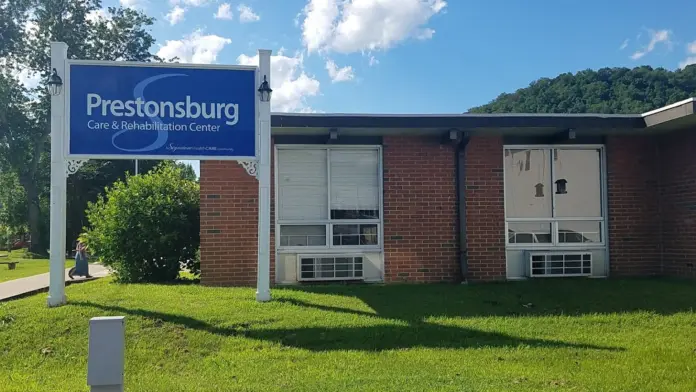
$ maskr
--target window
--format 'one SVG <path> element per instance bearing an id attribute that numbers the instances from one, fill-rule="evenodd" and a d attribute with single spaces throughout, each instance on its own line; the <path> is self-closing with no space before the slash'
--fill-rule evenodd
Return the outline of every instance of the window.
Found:
<path id="1" fill-rule="evenodd" d="M 604 221 L 602 198 L 602 174 L 601 149 L 577 146 L 552 148 L 540 146 L 532 148 L 508 148 L 504 149 L 506 223 L 507 229 L 507 244 L 515 246 L 573 246 L 602 245 L 605 241 L 603 229 Z"/>
<path id="2" fill-rule="evenodd" d="M 279 247 L 315 247 L 319 248 L 364 247 L 380 247 L 379 235 L 382 221 L 380 203 L 381 195 L 380 166 L 380 151 L 378 147 L 310 147 L 278 146 L 277 153 L 277 209 L 279 237 L 278 243 Z"/>
<path id="3" fill-rule="evenodd" d="M 545 243 L 552 243 L 552 224 L 544 222 L 540 223 L 532 222 L 528 222 L 524 223 L 508 223 L 508 242 L 518 244 Z"/>

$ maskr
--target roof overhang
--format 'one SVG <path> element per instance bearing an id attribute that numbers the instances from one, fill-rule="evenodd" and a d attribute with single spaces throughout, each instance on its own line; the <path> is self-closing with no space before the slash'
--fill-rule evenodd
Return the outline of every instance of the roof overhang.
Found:
<path id="1" fill-rule="evenodd" d="M 654 131 L 671 131 L 691 128 L 696 129 L 696 98 L 691 98 L 651 111 L 644 113 L 642 116 L 649 130 Z"/>
<path id="2" fill-rule="evenodd" d="M 428 134 L 438 133 L 454 130 L 464 131 L 470 134 L 506 134 L 531 135 L 552 134 L 571 130 L 589 134 L 623 133 L 645 128 L 645 122 L 641 115 L 568 114 L 521 114 L 517 113 L 495 114 L 414 115 L 364 114 L 301 114 L 277 113 L 272 116 L 273 134 L 306 134 L 325 134 L 335 130 L 345 135 L 363 135 Z"/>
<path id="3" fill-rule="evenodd" d="M 452 114 L 344 114 L 306 113 L 273 113 L 272 118 L 272 134 L 277 135 L 321 135 L 336 131 L 343 135 L 368 136 L 404 135 L 433 135 L 455 130 L 470 134 L 511 135 L 550 135 L 573 131 L 579 134 L 588 135 L 637 134 L 654 133 L 696 128 L 696 98 L 691 98 L 642 114 L 615 115 L 603 114 L 554 114 L 504 113 L 482 114 L 474 113 Z"/>

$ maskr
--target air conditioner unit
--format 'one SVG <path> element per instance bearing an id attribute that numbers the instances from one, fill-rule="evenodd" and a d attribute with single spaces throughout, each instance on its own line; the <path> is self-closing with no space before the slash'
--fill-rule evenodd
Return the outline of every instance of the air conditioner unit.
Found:
<path id="1" fill-rule="evenodd" d="M 573 277 L 590 276 L 592 271 L 592 253 L 588 252 L 554 252 L 527 252 L 530 277 Z"/>
<path id="2" fill-rule="evenodd" d="M 297 255 L 298 281 L 329 281 L 352 280 L 364 280 L 363 255 Z"/>

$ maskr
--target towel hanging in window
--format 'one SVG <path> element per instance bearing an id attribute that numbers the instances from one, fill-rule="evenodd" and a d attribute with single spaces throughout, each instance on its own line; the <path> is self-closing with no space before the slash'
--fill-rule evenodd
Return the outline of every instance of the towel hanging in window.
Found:
<path id="1" fill-rule="evenodd" d="M 556 187 L 556 194 L 567 194 L 567 182 L 569 182 L 565 179 L 559 179 L 555 181 Z"/>
<path id="2" fill-rule="evenodd" d="M 544 197 L 544 185 L 541 183 L 537 183 L 535 186 L 535 197 L 542 198 Z"/>

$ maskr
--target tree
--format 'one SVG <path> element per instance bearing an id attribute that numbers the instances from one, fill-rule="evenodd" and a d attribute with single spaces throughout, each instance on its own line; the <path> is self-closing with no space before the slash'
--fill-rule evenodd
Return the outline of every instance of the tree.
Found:
<path id="1" fill-rule="evenodd" d="M 20 231 L 26 228 L 26 193 L 19 183 L 16 174 L 10 171 L 0 172 L 0 227 L 4 227 L 11 231 Z"/>
<path id="2" fill-rule="evenodd" d="M 67 250 L 71 248 L 77 237 L 87 224 L 86 212 L 89 202 L 95 202 L 99 196 L 103 194 L 105 189 L 117 181 L 126 179 L 127 175 L 134 175 L 134 160 L 90 160 L 78 172 L 70 176 L 67 181 L 66 242 Z M 147 173 L 157 165 L 159 161 L 139 160 L 139 173 Z"/>
<path id="3" fill-rule="evenodd" d="M 110 7 L 106 17 L 94 17 L 101 8 L 101 0 L 13 0 L 0 3 L 0 12 L 12 11 L 0 18 L 0 33 L 12 38 L 0 44 L 0 63 L 5 65 L 5 73 L 0 78 L 0 154 L 2 158 L 0 169 L 15 172 L 26 193 L 28 208 L 28 224 L 32 238 L 32 252 L 45 254 L 47 249 L 45 236 L 42 229 L 41 205 L 47 205 L 49 176 L 50 170 L 48 144 L 50 135 L 49 120 L 50 101 L 43 83 L 30 92 L 17 85 L 10 73 L 20 70 L 41 76 L 41 80 L 46 81 L 50 73 L 50 41 L 62 41 L 69 45 L 69 58 L 108 60 L 150 61 L 158 59 L 149 52 L 155 38 L 146 30 L 155 20 L 136 10 Z M 28 20 L 36 27 L 24 30 L 22 15 L 32 15 Z M 21 24 L 23 33 L 19 36 L 16 29 Z"/>
<path id="4" fill-rule="evenodd" d="M 575 74 L 565 73 L 551 79 L 545 78 L 532 82 L 530 86 L 510 94 L 502 94 L 488 104 L 470 109 L 470 113 L 594 113 L 617 114 L 643 113 L 696 95 L 696 64 L 674 71 L 646 66 L 632 68 L 604 68 L 597 70 L 585 70 Z"/>
<path id="5" fill-rule="evenodd" d="M 106 265 L 114 268 L 117 279 L 122 282 L 155 282 L 172 281 L 176 279 L 182 266 L 197 274 L 200 268 L 196 256 L 200 240 L 199 232 L 200 226 L 199 187 L 197 183 L 185 178 L 181 167 L 168 160 L 149 173 L 136 176 L 128 176 L 125 181 L 119 181 L 106 190 L 106 196 L 99 196 L 97 201 L 89 205 L 87 215 L 90 225 L 81 238 L 87 245 L 90 252 L 95 255 Z"/>
<path id="6" fill-rule="evenodd" d="M 0 58 L 15 53 L 22 39 L 24 27 L 23 27 L 27 17 L 25 12 L 28 8 L 29 0 L 0 0 Z"/>
<path id="7" fill-rule="evenodd" d="M 193 181 L 198 181 L 198 178 L 192 166 L 189 164 L 181 162 L 176 162 L 176 166 L 180 168 L 181 169 L 182 177 L 185 179 Z"/>

